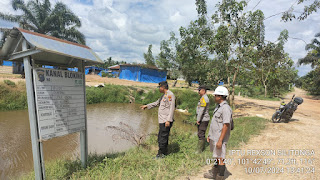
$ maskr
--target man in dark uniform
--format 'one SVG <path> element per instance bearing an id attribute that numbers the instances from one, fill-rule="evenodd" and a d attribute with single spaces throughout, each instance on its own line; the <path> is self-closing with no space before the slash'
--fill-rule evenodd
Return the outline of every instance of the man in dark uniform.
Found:
<path id="1" fill-rule="evenodd" d="M 209 99 L 206 93 L 207 92 L 207 88 L 205 86 L 201 85 L 198 89 L 198 92 L 201 98 L 200 99 L 198 103 L 197 109 L 196 114 L 197 112 L 198 138 L 199 138 L 198 145 L 196 153 L 202 153 L 205 147 L 205 142 L 206 140 L 205 135 L 208 125 L 210 119 L 209 110 Z"/>
<path id="2" fill-rule="evenodd" d="M 168 141 L 170 130 L 172 126 L 174 120 L 175 102 L 175 97 L 174 95 L 169 89 L 167 81 L 164 81 L 159 83 L 159 91 L 164 94 L 156 101 L 152 103 L 142 106 L 141 105 L 141 109 L 150 109 L 159 106 L 158 114 L 159 126 L 158 141 L 159 149 L 156 158 L 164 158 L 167 153 Z"/>

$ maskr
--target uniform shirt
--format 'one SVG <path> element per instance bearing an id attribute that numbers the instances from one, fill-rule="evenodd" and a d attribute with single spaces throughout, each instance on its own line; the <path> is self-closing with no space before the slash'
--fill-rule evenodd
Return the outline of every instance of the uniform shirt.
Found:
<path id="1" fill-rule="evenodd" d="M 197 121 L 199 122 L 204 121 L 208 121 L 210 120 L 209 109 L 209 99 L 207 95 L 208 94 L 204 94 L 199 101 L 198 104 L 196 114 L 197 112 Z"/>
<path id="2" fill-rule="evenodd" d="M 158 116 L 159 123 L 165 123 L 166 121 L 173 122 L 175 107 L 175 97 L 173 93 L 169 90 L 161 97 L 161 98 L 154 102 L 149 104 L 147 104 L 147 108 L 150 109 L 159 105 Z"/>
<path id="3" fill-rule="evenodd" d="M 218 105 L 215 109 L 214 112 L 215 112 L 212 118 L 211 125 L 210 123 L 209 136 L 208 134 L 209 139 L 210 139 L 215 142 L 219 142 L 217 141 L 219 140 L 222 130 L 224 124 L 229 123 L 230 125 L 228 130 L 227 131 L 223 140 L 223 143 L 227 143 L 229 139 L 230 135 L 231 127 L 232 114 L 232 110 L 230 106 L 228 105 L 226 101 L 224 101 Z"/>

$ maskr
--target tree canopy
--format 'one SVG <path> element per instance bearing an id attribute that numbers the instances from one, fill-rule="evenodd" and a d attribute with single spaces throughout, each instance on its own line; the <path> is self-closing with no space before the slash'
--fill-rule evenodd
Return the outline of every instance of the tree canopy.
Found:
<path id="1" fill-rule="evenodd" d="M 311 43 L 307 44 L 305 48 L 308 52 L 306 56 L 303 58 L 299 59 L 298 64 L 299 65 L 310 65 L 314 69 L 306 75 L 302 77 L 297 81 L 297 85 L 308 91 L 310 94 L 319 95 L 320 95 L 320 43 L 318 39 L 320 37 L 320 33 L 317 33 Z"/>
<path id="2" fill-rule="evenodd" d="M 7 14 L 0 12 L 0 19 L 11 22 L 18 23 L 21 28 L 35 32 L 53 36 L 59 38 L 73 42 L 82 44 L 86 44 L 85 37 L 78 29 L 81 27 L 81 22 L 79 18 L 62 2 L 57 2 L 53 7 L 49 0 L 31 0 L 26 3 L 22 0 L 12 0 L 11 4 L 15 11 L 22 11 L 22 14 L 19 15 Z M 8 29 L 1 27 L 0 31 L 3 32 L 2 43 L 4 42 L 5 38 L 8 34 Z"/>
<path id="3" fill-rule="evenodd" d="M 152 44 L 150 44 L 148 48 L 148 49 L 147 53 L 145 53 L 143 54 L 145 61 L 147 65 L 155 66 L 155 59 L 152 53 Z"/>
<path id="4" fill-rule="evenodd" d="M 215 88 L 220 80 L 224 81 L 226 86 L 229 90 L 231 95 L 229 100 L 231 105 L 237 87 L 253 89 L 258 88 L 259 93 L 266 97 L 272 97 L 283 92 L 287 91 L 297 77 L 297 72 L 294 67 L 294 63 L 289 56 L 284 50 L 284 46 L 289 36 L 287 29 L 279 33 L 279 39 L 275 42 L 271 42 L 265 39 L 264 13 L 260 10 L 250 11 L 245 11 L 247 5 L 247 1 L 225 0 L 216 4 L 216 11 L 212 14 L 208 14 L 206 0 L 196 0 L 195 2 L 198 15 L 197 20 L 191 21 L 188 26 L 179 28 L 180 38 L 171 35 L 169 40 L 162 40 L 160 46 L 160 52 L 157 58 L 157 66 L 164 67 L 169 70 L 174 69 L 180 71 L 187 82 L 190 84 L 195 81 L 200 84 L 204 84 L 211 88 Z"/>
<path id="5" fill-rule="evenodd" d="M 283 12 L 282 13 L 282 20 L 286 22 L 287 21 L 292 21 L 293 19 L 304 20 L 310 15 L 315 12 L 320 8 L 320 3 L 318 0 L 314 0 L 309 4 L 304 6 L 304 8 L 302 12 L 299 12 L 295 11 L 294 5 L 302 6 L 304 3 L 305 5 L 308 0 L 297 0 L 287 11 Z"/>

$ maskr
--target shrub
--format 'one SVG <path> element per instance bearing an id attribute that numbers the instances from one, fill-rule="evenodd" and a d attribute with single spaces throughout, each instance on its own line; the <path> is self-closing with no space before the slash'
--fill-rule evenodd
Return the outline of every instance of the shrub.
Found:
<path id="1" fill-rule="evenodd" d="M 4 83 L 10 86 L 15 87 L 17 85 L 12 81 L 8 80 L 4 80 Z"/>

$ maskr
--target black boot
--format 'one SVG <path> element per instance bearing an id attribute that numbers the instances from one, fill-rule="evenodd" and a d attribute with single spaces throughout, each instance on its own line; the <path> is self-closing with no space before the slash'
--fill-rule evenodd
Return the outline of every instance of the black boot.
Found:
<path id="1" fill-rule="evenodd" d="M 219 172 L 216 177 L 216 180 L 223 180 L 226 178 L 224 176 L 226 167 L 224 166 L 226 165 L 218 165 L 218 170 Z"/>
<path id="2" fill-rule="evenodd" d="M 198 154 L 203 152 L 205 148 L 205 140 L 199 140 L 198 143 L 197 147 L 197 151 L 194 153 Z"/>
<path id="3" fill-rule="evenodd" d="M 152 159 L 161 159 L 165 157 L 165 155 L 159 148 L 158 153 L 159 154 L 155 155 L 157 156 Z"/>
<path id="4" fill-rule="evenodd" d="M 152 158 L 156 160 L 165 158 L 165 155 L 163 154 L 157 154 L 156 157 Z"/>
<path id="5" fill-rule="evenodd" d="M 224 176 L 220 176 L 219 174 L 217 175 L 215 180 L 225 180 L 225 177 Z"/>
<path id="6" fill-rule="evenodd" d="M 218 168 L 215 166 L 214 165 L 210 171 L 209 169 L 209 172 L 204 174 L 204 178 L 211 179 L 216 179 L 216 177 L 219 172 Z"/>

